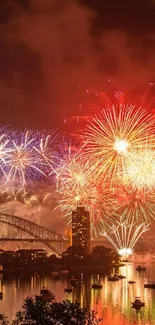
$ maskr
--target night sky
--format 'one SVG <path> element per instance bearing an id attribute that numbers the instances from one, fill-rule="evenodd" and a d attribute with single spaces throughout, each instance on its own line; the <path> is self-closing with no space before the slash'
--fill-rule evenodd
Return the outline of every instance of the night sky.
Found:
<path id="1" fill-rule="evenodd" d="M 58 127 L 63 128 L 65 118 L 69 126 L 70 120 L 73 115 L 78 115 L 79 104 L 88 101 L 86 89 L 96 89 L 100 91 L 113 92 L 114 88 L 121 90 L 125 95 L 125 100 L 134 104 L 140 103 L 149 83 L 155 81 L 155 0 L 76 0 L 0 0 L 0 92 L 1 124 L 11 125 L 18 128 L 54 128 Z M 112 86 L 108 84 L 108 79 L 112 80 Z M 151 96 L 155 96 L 153 91 Z"/>

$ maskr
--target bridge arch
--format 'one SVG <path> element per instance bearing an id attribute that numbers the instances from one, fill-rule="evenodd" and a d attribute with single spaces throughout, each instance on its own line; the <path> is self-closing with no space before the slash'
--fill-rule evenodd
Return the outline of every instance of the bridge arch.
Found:
<path id="1" fill-rule="evenodd" d="M 64 245 L 65 244 L 67 244 L 68 240 L 63 236 L 47 228 L 37 224 L 32 221 L 27 220 L 21 217 L 16 216 L 4 213 L 0 213 L 0 222 L 6 224 L 7 224 L 21 230 L 26 233 L 38 240 L 42 242 L 50 248 L 57 254 L 59 254 L 63 251 Z"/>

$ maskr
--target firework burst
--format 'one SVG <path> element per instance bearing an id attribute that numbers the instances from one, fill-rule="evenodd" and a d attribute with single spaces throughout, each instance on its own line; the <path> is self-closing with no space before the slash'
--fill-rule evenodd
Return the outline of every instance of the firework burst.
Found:
<path id="1" fill-rule="evenodd" d="M 154 119 L 142 108 L 135 109 L 135 106 L 121 105 L 119 106 L 112 106 L 102 111 L 100 115 L 94 117 L 88 124 L 85 129 L 85 132 L 83 136 L 83 141 L 85 148 L 85 159 L 90 161 L 96 170 L 96 174 L 102 177 L 111 183 L 117 182 L 121 174 L 123 175 L 126 168 L 126 162 L 128 154 L 133 150 L 137 150 L 139 148 L 144 148 L 146 145 L 148 137 L 152 137 L 155 127 Z"/>
<path id="2" fill-rule="evenodd" d="M 35 142 L 37 141 L 34 132 L 27 130 L 20 135 L 22 136 L 14 140 L 12 140 L 12 144 L 11 149 L 7 163 L 9 170 L 7 177 L 7 181 L 21 181 L 22 186 L 25 186 L 28 180 L 36 178 L 37 179 L 41 176 L 46 176 L 44 172 L 40 167 L 41 163 L 40 158 L 36 153 L 34 149 Z"/>
<path id="3" fill-rule="evenodd" d="M 19 185 L 19 187 L 25 187 L 31 181 L 43 181 L 48 180 L 51 184 L 51 175 L 53 175 L 58 162 L 59 145 L 60 141 L 60 135 L 57 131 L 45 132 L 41 132 L 29 130 L 24 131 L 19 133 L 12 130 L 8 130 L 4 128 L 0 128 L 0 176 L 8 186 L 10 182 L 14 183 L 15 187 Z"/>
<path id="4" fill-rule="evenodd" d="M 80 153 L 80 152 L 76 151 L 72 153 L 70 147 L 68 150 L 68 154 L 63 157 L 59 166 L 56 170 L 56 185 L 57 189 L 59 192 L 63 192 L 66 190 L 72 190 L 78 192 L 83 191 L 88 185 L 89 180 L 91 176 L 91 172 L 93 168 L 90 168 L 90 166 L 88 162 L 84 162 Z"/>

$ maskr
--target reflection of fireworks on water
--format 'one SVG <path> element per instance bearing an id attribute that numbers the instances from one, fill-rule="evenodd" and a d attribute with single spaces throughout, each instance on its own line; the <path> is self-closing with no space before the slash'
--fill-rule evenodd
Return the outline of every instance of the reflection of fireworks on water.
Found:
<path id="1" fill-rule="evenodd" d="M 123 105 L 118 106 L 113 106 L 103 110 L 100 115 L 94 117 L 88 124 L 85 129 L 83 137 L 83 141 L 85 146 L 85 160 L 89 159 L 99 175 L 105 176 L 107 181 L 116 181 L 118 174 L 122 173 L 123 175 L 126 165 L 126 157 L 133 149 L 142 148 L 146 145 L 148 135 L 151 136 L 154 130 L 155 125 L 154 121 L 151 116 L 143 109 L 139 108 L 137 109 L 133 106 Z"/>
<path id="2" fill-rule="evenodd" d="M 138 188 L 139 190 L 150 189 L 154 187 L 155 185 L 155 153 L 153 150 L 149 150 L 145 149 L 146 150 L 138 150 L 129 155 L 126 169 L 127 179 L 134 188 Z"/>
<path id="3" fill-rule="evenodd" d="M 127 259 L 130 254 L 132 254 L 134 246 L 144 232 L 146 232 L 149 228 L 149 223 L 145 222 L 138 224 L 132 221 L 131 223 L 126 220 L 122 221 L 122 218 L 118 218 L 120 219 L 112 221 L 114 222 L 102 223 L 102 230 L 100 233 L 101 235 L 106 237 L 108 240 L 122 257 L 123 259 Z"/>

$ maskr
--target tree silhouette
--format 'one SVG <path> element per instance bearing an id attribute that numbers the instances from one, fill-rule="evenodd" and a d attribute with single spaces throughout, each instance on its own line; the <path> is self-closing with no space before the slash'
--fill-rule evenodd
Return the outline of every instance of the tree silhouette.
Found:
<path id="1" fill-rule="evenodd" d="M 69 300 L 65 300 L 61 302 L 56 302 L 53 294 L 53 298 L 50 303 L 45 301 L 41 296 L 36 296 L 35 298 L 29 297 L 24 301 L 23 310 L 16 314 L 16 318 L 10 325 L 98 325 L 101 320 L 96 317 L 96 313 L 94 311 L 90 311 L 85 308 L 81 308 L 79 303 L 75 301 L 76 302 L 70 302 Z M 8 322 L 1 325 L 9 325 Z"/>

